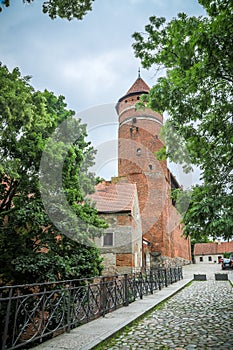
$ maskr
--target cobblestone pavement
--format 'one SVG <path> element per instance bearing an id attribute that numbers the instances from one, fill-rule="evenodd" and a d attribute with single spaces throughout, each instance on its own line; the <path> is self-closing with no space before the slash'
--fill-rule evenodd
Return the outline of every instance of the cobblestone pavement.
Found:
<path id="1" fill-rule="evenodd" d="M 233 289 L 229 281 L 222 281 L 208 280 L 206 281 L 195 281 L 189 286 L 185 288 L 157 308 L 144 318 L 126 330 L 117 337 L 109 341 L 107 345 L 102 345 L 101 350 L 129 349 L 133 350 L 140 349 L 155 349 L 163 350 L 167 349 L 186 350 L 222 349 L 233 350 Z"/>

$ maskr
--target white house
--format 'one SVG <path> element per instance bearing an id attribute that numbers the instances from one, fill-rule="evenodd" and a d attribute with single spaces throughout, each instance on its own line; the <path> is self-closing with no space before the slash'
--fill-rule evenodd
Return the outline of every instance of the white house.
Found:
<path id="1" fill-rule="evenodd" d="M 222 242 L 218 241 L 220 242 L 202 243 L 198 243 L 194 245 L 194 259 L 195 263 L 199 264 L 200 263 L 219 263 L 220 258 L 224 258 L 224 253 L 233 253 L 233 241 L 231 242 Z"/>

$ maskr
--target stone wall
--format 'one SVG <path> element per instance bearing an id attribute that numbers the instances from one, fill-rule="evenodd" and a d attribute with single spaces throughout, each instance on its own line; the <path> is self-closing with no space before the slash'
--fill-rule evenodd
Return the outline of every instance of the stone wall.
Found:
<path id="1" fill-rule="evenodd" d="M 159 257 L 151 259 L 151 268 L 163 267 L 167 268 L 175 266 L 182 266 L 187 265 L 191 263 L 190 260 L 184 259 L 185 258 L 176 257 L 172 258 L 167 256 L 159 256 Z"/>
<path id="2" fill-rule="evenodd" d="M 113 213 L 106 213 L 101 216 L 105 219 L 109 226 L 104 232 L 113 232 L 114 236 L 114 242 L 113 246 L 103 246 L 103 237 L 95 238 L 95 243 L 100 249 L 101 254 L 103 258 L 104 271 L 103 272 L 104 275 L 115 273 L 129 273 L 142 268 L 142 235 L 141 222 L 138 205 L 137 193 L 135 192 L 134 204 L 131 212 Z"/>

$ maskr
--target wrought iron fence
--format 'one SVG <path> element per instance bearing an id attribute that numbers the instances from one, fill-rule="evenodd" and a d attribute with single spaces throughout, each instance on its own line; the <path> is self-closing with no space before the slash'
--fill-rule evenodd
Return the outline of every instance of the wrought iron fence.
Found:
<path id="1" fill-rule="evenodd" d="M 73 328 L 90 321 L 116 309 L 123 306 L 127 306 L 138 298 L 142 299 L 144 295 L 152 294 L 156 290 L 164 287 L 183 278 L 181 267 L 173 267 L 168 269 L 162 268 L 150 270 L 144 273 L 128 274 L 105 277 L 97 277 L 93 279 L 80 279 L 39 284 L 8 286 L 0 287 L 0 326 L 2 345 L 2 350 L 19 349 L 27 349 L 39 343 L 64 332 L 68 332 Z"/>

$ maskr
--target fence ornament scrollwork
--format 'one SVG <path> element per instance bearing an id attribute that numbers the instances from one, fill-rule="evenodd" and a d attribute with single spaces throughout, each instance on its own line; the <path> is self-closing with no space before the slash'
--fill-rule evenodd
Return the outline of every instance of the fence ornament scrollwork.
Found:
<path id="1" fill-rule="evenodd" d="M 169 285 L 183 278 L 182 273 L 182 267 L 172 267 L 167 269 L 163 268 L 158 268 L 136 273 L 101 277 L 97 277 L 90 279 L 81 279 L 38 284 L 11 286 L 6 286 L 0 287 L 0 327 L 2 343 L 2 350 L 22 349 L 29 345 L 34 345 L 64 332 L 68 332 L 73 328 L 102 316 L 122 306 L 126 307 L 137 299 L 141 299 L 146 295 L 152 294 L 157 290 Z"/>

